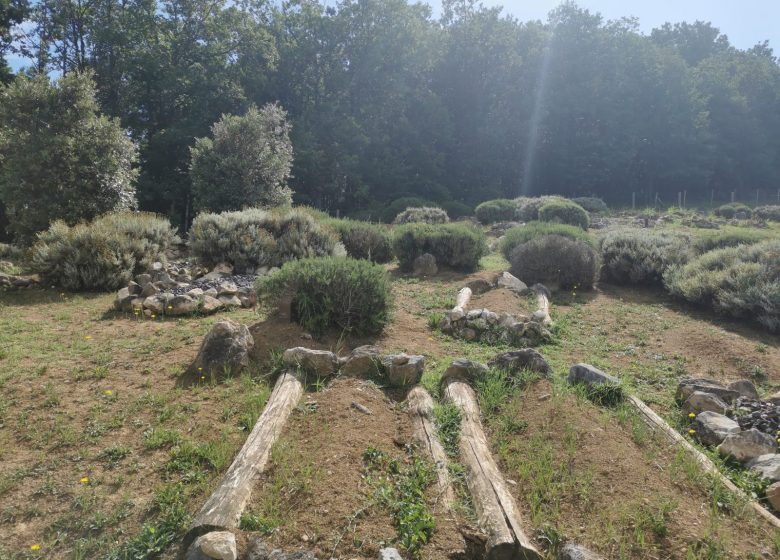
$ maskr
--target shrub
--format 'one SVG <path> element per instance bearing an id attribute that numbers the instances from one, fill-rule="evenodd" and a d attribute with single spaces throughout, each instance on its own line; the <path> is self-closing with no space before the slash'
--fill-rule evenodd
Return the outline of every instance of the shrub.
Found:
<path id="1" fill-rule="evenodd" d="M 585 209 L 573 202 L 569 201 L 550 201 L 539 209 L 539 220 L 546 222 L 554 222 L 572 225 L 581 227 L 583 230 L 587 230 L 590 224 L 589 216 Z"/>
<path id="2" fill-rule="evenodd" d="M 600 246 L 603 277 L 620 284 L 631 283 L 660 283 L 665 271 L 672 265 L 686 262 L 690 256 L 690 238 L 684 235 L 667 232 L 659 232 L 640 229 L 609 230 L 600 240 Z"/>
<path id="3" fill-rule="evenodd" d="M 417 207 L 426 207 L 435 206 L 434 202 L 418 197 L 409 196 L 398 198 L 387 204 L 381 212 L 381 218 L 383 222 L 389 223 L 393 221 L 396 216 L 408 208 Z"/>
<path id="4" fill-rule="evenodd" d="M 392 222 L 397 225 L 412 223 L 417 223 L 440 224 L 449 222 L 449 218 L 446 212 L 440 208 L 432 207 L 411 207 L 398 214 Z"/>
<path id="5" fill-rule="evenodd" d="M 729 247 L 705 253 L 684 265 L 670 268 L 664 276 L 665 283 L 670 292 L 691 302 L 713 307 L 715 311 L 735 317 L 752 317 L 773 332 L 780 331 L 780 240 L 772 239 L 748 246 Z"/>
<path id="6" fill-rule="evenodd" d="M 475 212 L 476 216 L 480 223 L 487 225 L 493 223 L 503 221 L 510 221 L 515 219 L 516 209 L 516 205 L 512 200 L 506 199 L 496 199 L 483 202 L 476 207 Z"/>
<path id="7" fill-rule="evenodd" d="M 587 289 L 592 287 L 596 280 L 598 269 L 598 255 L 592 246 L 580 240 L 575 240 L 559 235 L 546 235 L 526 242 L 513 249 L 510 255 L 511 273 L 528 284 L 541 283 L 551 286 L 557 286 L 562 289 L 579 288 Z"/>
<path id="8" fill-rule="evenodd" d="M 717 216 L 730 219 L 735 217 L 737 213 L 744 212 L 748 218 L 752 216 L 752 210 L 744 204 L 740 203 L 728 203 L 717 208 L 714 212 Z"/>
<path id="9" fill-rule="evenodd" d="M 439 203 L 438 206 L 445 210 L 448 215 L 454 219 L 465 217 L 471 217 L 474 213 L 474 208 L 462 202 L 454 200 L 446 200 Z"/>
<path id="10" fill-rule="evenodd" d="M 577 197 L 570 200 L 579 205 L 590 213 L 595 214 L 601 213 L 604 214 L 609 212 L 609 209 L 605 202 L 601 199 L 596 197 Z"/>
<path id="11" fill-rule="evenodd" d="M 11 260 L 15 261 L 21 259 L 23 254 L 22 250 L 16 246 L 4 243 L 0 243 L 0 260 Z"/>
<path id="12" fill-rule="evenodd" d="M 285 111 L 277 105 L 270 104 L 258 109 L 252 105 L 244 116 L 225 115 L 211 127 L 212 138 L 198 138 L 191 150 L 191 160 L 190 175 L 192 180 L 195 208 L 215 211 L 236 210 L 246 206 L 278 206 L 291 204 L 292 192 L 287 186 L 293 159 L 293 149 L 289 136 L 290 126 L 287 121 Z"/>
<path id="13" fill-rule="evenodd" d="M 257 287 L 258 295 L 264 302 L 292 295 L 292 312 L 295 320 L 305 328 L 316 334 L 320 334 L 333 326 L 359 335 L 379 333 L 388 321 L 391 304 L 391 293 L 389 276 L 383 267 L 366 261 L 348 258 L 318 257 L 288 262 L 277 273 L 259 279 Z"/>
<path id="14" fill-rule="evenodd" d="M 61 221 L 54 222 L 49 229 L 39 234 L 30 254 L 30 267 L 48 282 L 73 291 L 88 290 L 115 290 L 127 284 L 136 273 L 144 271 L 152 262 L 165 259 L 165 249 L 176 239 L 175 234 L 166 219 L 150 214 L 123 214 L 103 216 L 90 224 L 81 224 L 71 227 Z"/>
<path id="15" fill-rule="evenodd" d="M 457 270 L 471 271 L 477 268 L 481 257 L 487 253 L 487 246 L 484 234 L 481 230 L 470 224 L 461 223 L 443 224 L 426 224 L 414 223 L 396 227 L 393 233 L 393 250 L 400 263 L 400 268 L 405 271 L 411 270 L 415 259 L 425 253 L 430 253 L 435 257 L 439 266 L 445 265 Z"/>
<path id="16" fill-rule="evenodd" d="M 754 216 L 763 220 L 780 222 L 780 205 L 767 205 L 763 206 L 757 207 L 753 210 Z"/>
<path id="17" fill-rule="evenodd" d="M 560 196 L 554 195 L 548 195 L 539 197 L 519 197 L 514 199 L 517 209 L 516 217 L 520 220 L 526 222 L 539 220 L 539 212 L 540 208 L 549 202 L 558 201 L 565 201 L 566 199 Z"/>
<path id="18" fill-rule="evenodd" d="M 753 229 L 752 230 L 742 229 L 737 229 L 729 231 L 713 233 L 702 236 L 695 240 L 693 245 L 696 253 L 701 254 L 717 249 L 742 245 L 750 245 L 765 240 L 771 236 L 770 233 Z"/>
<path id="19" fill-rule="evenodd" d="M 593 246 L 593 240 L 588 234 L 579 227 L 559 223 L 533 221 L 523 225 L 514 227 L 508 230 L 502 239 L 500 245 L 500 249 L 507 261 L 511 252 L 515 247 L 532 239 L 547 235 L 559 235 L 574 240 L 580 240 Z"/>
<path id="20" fill-rule="evenodd" d="M 333 256 L 339 254 L 338 237 L 334 231 L 315 220 L 306 210 L 294 210 L 287 208 L 274 211 L 251 209 L 235 212 L 225 212 L 220 214 L 202 213 L 197 216 L 189 233 L 192 253 L 206 266 L 213 266 L 221 262 L 228 262 L 238 273 L 253 273 L 257 268 L 281 266 L 287 260 L 318 256 Z"/>
<path id="21" fill-rule="evenodd" d="M 349 257 L 360 259 L 365 259 L 380 263 L 388 262 L 393 259 L 390 232 L 386 226 L 379 224 L 347 219 L 331 219 L 325 223 L 338 233 Z"/>

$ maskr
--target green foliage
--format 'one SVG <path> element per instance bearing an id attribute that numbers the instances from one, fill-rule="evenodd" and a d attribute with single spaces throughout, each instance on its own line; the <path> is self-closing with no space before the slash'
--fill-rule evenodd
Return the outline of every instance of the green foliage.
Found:
<path id="1" fill-rule="evenodd" d="M 395 199 L 381 209 L 381 218 L 383 222 L 390 223 L 401 213 L 408 208 L 415 208 L 436 206 L 433 202 L 419 197 L 411 196 L 406 196 Z"/>
<path id="2" fill-rule="evenodd" d="M 749 218 L 752 214 L 751 208 L 742 203 L 727 203 L 715 209 L 714 212 L 716 216 L 722 217 L 730 219 L 735 217 L 737 213 L 744 213 Z"/>
<path id="3" fill-rule="evenodd" d="M 545 205 L 550 202 L 565 202 L 566 198 L 555 195 L 548 195 L 550 196 L 532 197 L 519 197 L 514 199 L 517 209 L 517 218 L 522 221 L 526 222 L 539 220 L 539 210 Z"/>
<path id="4" fill-rule="evenodd" d="M 500 243 L 500 249 L 505 258 L 509 261 L 509 256 L 514 248 L 521 244 L 533 239 L 547 235 L 559 235 L 574 240 L 580 240 L 593 246 L 593 238 L 580 228 L 575 226 L 550 222 L 545 222 L 533 221 L 524 225 L 513 227 L 506 232 Z"/>
<path id="5" fill-rule="evenodd" d="M 189 234 L 192 254 L 209 267 L 224 261 L 231 264 L 237 272 L 250 273 L 262 266 L 272 267 L 279 266 L 290 260 L 310 257 L 338 255 L 343 249 L 338 244 L 338 237 L 335 232 L 313 218 L 309 211 L 283 208 L 273 211 L 254 209 L 217 214 L 201 213 L 195 219 Z"/>
<path id="6" fill-rule="evenodd" d="M 18 247 L 14 245 L 4 243 L 0 243 L 0 259 L 5 260 L 9 260 L 16 261 L 21 259 L 23 255 L 23 251 Z"/>
<path id="7" fill-rule="evenodd" d="M 83 220 L 90 220 L 103 213 L 113 210 L 133 209 L 136 205 L 135 194 L 132 184 L 137 174 L 133 166 L 137 158 L 137 149 L 120 125 L 119 120 L 100 116 L 91 73 L 73 72 L 52 83 L 44 73 L 32 78 L 21 77 L 0 90 L 0 199 L 5 205 L 11 230 L 19 240 L 27 242 L 57 219 L 71 225 Z"/>
<path id="8" fill-rule="evenodd" d="M 753 318 L 772 332 L 780 332 L 780 240 L 774 239 L 747 246 L 728 247 L 706 253 L 683 265 L 670 268 L 664 276 L 665 285 L 672 294 L 694 303 L 713 307 L 715 311 L 735 317 Z"/>
<path id="9" fill-rule="evenodd" d="M 397 215 L 393 221 L 395 225 L 414 223 L 441 224 L 449 222 L 449 217 L 443 209 L 435 207 L 410 207 Z"/>
<path id="10" fill-rule="evenodd" d="M 459 447 L 462 417 L 459 408 L 455 405 L 451 403 L 435 405 L 433 411 L 438 435 L 444 449 L 451 458 L 459 458 Z"/>
<path id="11" fill-rule="evenodd" d="M 380 263 L 386 263 L 393 259 L 390 231 L 386 226 L 357 220 L 343 219 L 328 219 L 325 223 L 339 234 L 341 241 L 345 248 L 348 256 L 359 259 L 365 259 Z"/>
<path id="12" fill-rule="evenodd" d="M 590 222 L 587 211 L 579 205 L 571 201 L 551 201 L 543 205 L 539 210 L 539 220 L 545 222 L 553 222 L 567 224 L 581 227 L 584 231 L 588 229 Z"/>
<path id="13" fill-rule="evenodd" d="M 460 218 L 469 217 L 474 214 L 474 208 L 471 206 L 462 202 L 448 199 L 440 202 L 435 205 L 442 208 L 451 218 L 456 220 Z"/>
<path id="14" fill-rule="evenodd" d="M 278 301 L 278 298 L 291 297 L 293 316 L 297 322 L 313 333 L 319 334 L 332 327 L 362 335 L 379 333 L 388 321 L 392 299 L 388 274 L 383 267 L 365 260 L 323 257 L 288 262 L 277 273 L 261 278 L 257 284 L 258 296 L 265 301 Z"/>
<path id="15" fill-rule="evenodd" d="M 621 385 L 617 383 L 601 383 L 587 386 L 585 393 L 588 399 L 600 406 L 609 407 L 613 407 L 617 406 L 625 400 L 625 394 Z"/>
<path id="16" fill-rule="evenodd" d="M 760 206 L 753 209 L 753 215 L 758 218 L 764 220 L 771 221 L 780 222 L 780 205 L 766 205 L 764 206 Z"/>
<path id="17" fill-rule="evenodd" d="M 393 232 L 393 250 L 400 263 L 400 268 L 405 271 L 411 270 L 415 259 L 425 253 L 431 253 L 435 258 L 439 266 L 446 265 L 456 270 L 473 271 L 478 267 L 480 258 L 488 252 L 485 237 L 481 230 L 470 224 L 461 223 L 439 224 L 435 225 L 431 224 L 412 223 L 396 227 Z"/>
<path id="18" fill-rule="evenodd" d="M 642 229 L 621 229 L 607 232 L 600 240 L 600 246 L 602 262 L 602 274 L 605 279 L 621 284 L 629 283 L 648 284 L 661 283 L 664 273 L 670 266 L 686 262 L 690 256 L 690 237 L 680 234 Z"/>
<path id="19" fill-rule="evenodd" d="M 701 254 L 717 249 L 742 245 L 749 245 L 754 244 L 772 237 L 771 233 L 760 230 L 752 229 L 733 229 L 726 232 L 717 232 L 703 235 L 695 240 L 693 245 L 696 253 Z"/>
<path id="20" fill-rule="evenodd" d="M 609 212 L 609 209 L 605 202 L 600 198 L 596 197 L 575 197 L 570 200 L 583 208 L 588 212 L 592 214 L 605 214 Z"/>
<path id="21" fill-rule="evenodd" d="M 541 283 L 553 288 L 556 286 L 562 289 L 578 288 L 591 289 L 596 281 L 599 262 L 598 253 L 588 244 L 580 240 L 574 240 L 558 235 L 546 235 L 521 244 L 511 251 L 508 259 L 511 264 L 511 273 L 528 284 Z"/>
<path id="22" fill-rule="evenodd" d="M 134 213 L 126 212 L 105 215 L 88 224 L 81 224 L 71 227 L 60 221 L 54 222 L 49 229 L 38 234 L 37 239 L 30 252 L 30 267 L 49 283 L 74 291 L 89 290 L 115 290 L 127 284 L 135 274 L 144 271 L 155 261 L 164 261 L 166 250 L 177 238 L 167 219 L 148 213 Z"/>
<path id="23" fill-rule="evenodd" d="M 485 225 L 502 221 L 509 221 L 514 220 L 517 208 L 515 203 L 511 200 L 507 199 L 496 199 L 483 202 L 475 208 L 475 214 L 480 223 Z"/>
<path id="24" fill-rule="evenodd" d="M 270 104 L 258 109 L 253 105 L 243 116 L 225 115 L 211 127 L 212 138 L 198 138 L 191 150 L 191 160 L 190 173 L 192 181 L 196 208 L 214 211 L 238 210 L 245 207 L 269 207 L 292 204 L 292 192 L 287 186 L 293 159 L 293 150 L 289 135 L 290 130 L 285 111 L 277 105 Z"/>

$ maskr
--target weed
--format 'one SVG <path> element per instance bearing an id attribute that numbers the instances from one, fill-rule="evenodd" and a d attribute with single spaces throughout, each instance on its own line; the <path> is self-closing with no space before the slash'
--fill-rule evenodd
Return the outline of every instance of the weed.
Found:
<path id="1" fill-rule="evenodd" d="M 459 409 L 456 405 L 448 403 L 449 404 L 437 404 L 433 410 L 439 438 L 448 456 L 456 459 L 459 455 L 459 445 L 461 425 L 461 414 Z"/>

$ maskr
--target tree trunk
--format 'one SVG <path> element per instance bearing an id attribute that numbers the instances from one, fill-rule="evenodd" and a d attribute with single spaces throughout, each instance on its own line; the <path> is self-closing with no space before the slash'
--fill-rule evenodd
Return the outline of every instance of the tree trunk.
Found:
<path id="1" fill-rule="evenodd" d="M 466 481 L 474 502 L 480 525 L 487 533 L 485 556 L 488 560 L 540 559 L 539 553 L 524 534 L 514 500 L 492 456 L 480 419 L 480 411 L 474 391 L 465 381 L 454 378 L 446 378 L 444 382 L 444 394 L 446 399 L 459 407 L 462 416 L 460 446 L 461 458 L 467 473 Z"/>

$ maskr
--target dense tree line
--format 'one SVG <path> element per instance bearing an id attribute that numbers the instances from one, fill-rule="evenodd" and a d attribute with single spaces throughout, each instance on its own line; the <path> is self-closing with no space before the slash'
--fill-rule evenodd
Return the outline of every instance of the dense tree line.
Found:
<path id="1" fill-rule="evenodd" d="M 547 22 L 522 22 L 472 0 L 445 0 L 440 17 L 435 19 L 429 6 L 400 0 L 342 0 L 334 9 L 313 0 L 43 0 L 31 3 L 0 0 L 0 48 L 15 47 L 36 61 L 29 73 L 93 72 L 100 108 L 110 117 L 118 118 L 139 146 L 138 200 L 141 208 L 168 213 L 178 224 L 191 220 L 195 201 L 190 173 L 191 149 L 224 114 L 243 115 L 251 107 L 276 103 L 287 112 L 295 155 L 290 182 L 296 201 L 335 211 L 376 215 L 388 202 L 407 195 L 435 202 L 458 201 L 472 206 L 484 199 L 534 194 L 593 195 L 626 204 L 634 191 L 642 204 L 658 196 L 665 205 L 674 202 L 678 191 L 687 190 L 689 200 L 709 200 L 713 189 L 721 200 L 734 190 L 741 201 L 753 199 L 757 188 L 766 197 L 780 186 L 780 66 L 766 42 L 746 51 L 734 48 L 719 30 L 704 22 L 668 24 L 644 36 L 633 19 L 610 21 L 570 3 L 551 11 Z M 26 10 L 27 32 L 11 45 L 8 31 Z"/>

